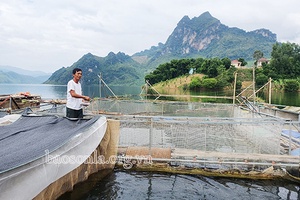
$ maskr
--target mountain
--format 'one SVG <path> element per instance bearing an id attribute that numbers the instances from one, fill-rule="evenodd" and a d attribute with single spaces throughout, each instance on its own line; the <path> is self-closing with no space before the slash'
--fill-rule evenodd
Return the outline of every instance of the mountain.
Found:
<path id="1" fill-rule="evenodd" d="M 0 83 L 4 83 L 31 84 L 38 84 L 42 83 L 48 79 L 51 75 L 50 73 L 47 73 L 39 71 L 35 71 L 25 70 L 17 67 L 7 66 L 0 66 Z"/>
<path id="2" fill-rule="evenodd" d="M 52 76 L 44 83 L 59 84 L 66 84 L 68 80 L 72 78 L 72 69 L 79 66 L 84 72 L 83 84 L 99 84 L 98 76 L 101 72 L 106 83 L 113 85 L 140 85 L 144 83 L 144 76 L 155 69 L 161 64 L 171 61 L 172 59 L 193 58 L 199 57 L 210 58 L 216 57 L 223 58 L 227 57 L 233 59 L 243 58 L 248 61 L 252 61 L 254 51 L 259 50 L 264 53 L 264 57 L 270 58 L 273 44 L 276 44 L 276 34 L 266 29 L 260 29 L 248 32 L 235 27 L 229 27 L 223 24 L 217 19 L 212 16 L 208 11 L 197 17 L 190 19 L 187 15 L 180 20 L 174 30 L 168 38 L 165 44 L 161 43 L 148 49 L 136 53 L 130 56 L 120 52 L 116 54 L 112 52 L 105 57 L 98 57 L 89 53 L 85 55 L 70 67 L 60 69 L 53 73 Z"/>
<path id="3" fill-rule="evenodd" d="M 165 54 L 167 53 L 177 55 L 201 55 L 204 57 L 221 57 L 219 58 L 227 57 L 231 59 L 236 59 L 237 57 L 241 57 L 247 60 L 252 60 L 252 56 L 255 50 L 260 50 L 264 53 L 266 57 L 269 57 L 271 52 L 272 46 L 276 41 L 276 35 L 265 29 L 261 29 L 249 32 L 236 28 L 231 28 L 222 24 L 219 20 L 211 16 L 209 12 L 206 12 L 196 18 L 191 19 L 187 16 L 183 17 L 173 32 L 169 37 L 165 45 L 162 53 Z"/>
<path id="4" fill-rule="evenodd" d="M 22 75 L 11 71 L 6 72 L 0 71 L 0 84 L 4 84 L 2 83 L 9 84 L 34 84 L 43 83 L 44 80 L 40 80 L 40 79 L 30 76 L 26 75 Z"/>
<path id="5" fill-rule="evenodd" d="M 150 68 L 157 66 L 157 61 L 168 61 L 172 59 L 199 57 L 209 58 L 216 57 L 222 58 L 227 57 L 233 60 L 233 59 L 244 58 L 245 60 L 252 61 L 254 51 L 259 50 L 264 53 L 264 57 L 270 57 L 273 44 L 276 44 L 276 34 L 266 29 L 260 29 L 248 32 L 245 31 L 236 27 L 232 28 L 222 24 L 219 20 L 211 16 L 210 12 L 206 12 L 197 17 L 191 19 L 187 16 L 185 16 L 181 19 L 172 33 L 168 38 L 165 44 L 160 44 L 151 48 L 150 50 L 146 50 L 135 54 L 132 56 L 138 61 L 142 56 L 144 64 L 145 64 Z"/>
<path id="6" fill-rule="evenodd" d="M 82 69 L 83 75 L 82 80 L 83 84 L 99 84 L 99 79 L 98 75 L 102 74 L 101 75 L 107 84 L 116 85 L 135 85 L 143 83 L 143 76 L 140 64 L 133 60 L 131 57 L 120 52 L 116 54 L 111 52 L 105 57 L 100 57 L 93 55 L 90 53 L 86 54 L 71 66 L 66 68 L 62 68 L 53 73 L 51 77 L 44 83 L 49 84 L 66 84 L 72 77 L 72 71 L 74 68 L 78 68 Z"/>

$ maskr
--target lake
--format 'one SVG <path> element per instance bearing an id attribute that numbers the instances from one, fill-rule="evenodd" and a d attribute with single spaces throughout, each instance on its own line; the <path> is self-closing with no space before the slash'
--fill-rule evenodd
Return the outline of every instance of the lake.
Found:
<path id="1" fill-rule="evenodd" d="M 0 94 L 15 94 L 21 92 L 28 92 L 39 95 L 44 99 L 66 99 L 66 85 L 58 85 L 36 84 L 0 84 Z M 105 88 L 103 84 L 101 88 L 97 85 L 92 85 L 90 86 L 83 86 L 83 93 L 91 97 L 91 98 L 98 97 L 101 91 L 101 97 L 106 97 L 115 95 L 119 96 L 123 96 L 132 99 L 141 99 L 140 94 L 142 91 L 142 86 L 110 86 L 111 92 L 106 86 Z M 276 91 L 272 91 L 272 104 L 280 105 L 295 106 L 300 107 L 300 92 L 292 92 Z M 232 93 L 229 91 L 201 91 L 197 92 L 183 92 L 179 94 L 201 95 L 214 96 L 232 96 Z M 215 99 L 202 99 L 201 101 L 203 102 L 207 101 L 219 103 L 231 103 L 233 100 Z M 259 93 L 258 96 L 264 100 L 268 100 L 268 96 L 264 93 Z M 189 101 L 199 101 L 199 98 L 189 98 Z M 170 100 L 175 100 L 177 99 L 171 98 L 164 98 Z M 163 100 L 162 96 L 159 100 Z"/>
<path id="2" fill-rule="evenodd" d="M 59 85 L 37 84 L 0 84 L 0 94 L 16 94 L 22 92 L 29 92 L 32 94 L 40 95 L 43 99 L 66 99 L 66 94 L 67 86 L 65 85 Z M 112 96 L 115 94 L 119 96 L 123 96 L 126 95 L 131 96 L 135 98 L 139 95 L 141 91 L 141 87 L 138 87 L 134 86 L 130 87 L 126 86 L 127 87 L 117 86 L 112 86 L 111 88 L 112 92 L 107 89 L 106 87 L 102 87 L 101 90 L 101 97 L 105 97 Z M 96 85 L 92 85 L 94 86 L 83 86 L 83 93 L 86 95 L 90 96 L 91 98 L 98 97 L 99 97 L 100 92 L 100 88 Z"/>

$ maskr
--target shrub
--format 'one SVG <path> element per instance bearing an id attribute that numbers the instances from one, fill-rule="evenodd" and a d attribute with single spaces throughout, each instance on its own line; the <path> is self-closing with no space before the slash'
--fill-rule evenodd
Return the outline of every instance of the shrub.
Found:
<path id="1" fill-rule="evenodd" d="M 202 87 L 212 89 L 212 88 L 216 88 L 218 83 L 218 82 L 216 78 L 206 78 L 208 79 L 203 79 L 202 83 Z"/>
<path id="2" fill-rule="evenodd" d="M 193 90 L 194 90 L 201 87 L 201 79 L 198 77 L 193 77 L 189 85 L 189 88 Z"/>
<path id="3" fill-rule="evenodd" d="M 255 80 L 257 85 L 260 86 L 262 86 L 268 82 L 268 77 L 265 75 L 261 73 L 260 73 L 256 75 L 256 80 Z"/>
<path id="4" fill-rule="evenodd" d="M 296 80 L 286 80 L 284 84 L 284 89 L 287 91 L 298 91 L 299 89 L 299 82 Z"/>

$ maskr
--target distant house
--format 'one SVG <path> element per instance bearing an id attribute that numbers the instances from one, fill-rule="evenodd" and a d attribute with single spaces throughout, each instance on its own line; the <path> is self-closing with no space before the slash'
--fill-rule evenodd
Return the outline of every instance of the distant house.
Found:
<path id="1" fill-rule="evenodd" d="M 263 63 L 269 64 L 270 60 L 265 58 L 260 58 L 257 62 L 257 67 L 261 67 Z"/>
<path id="2" fill-rule="evenodd" d="M 231 65 L 237 68 L 240 68 L 242 63 L 243 62 L 241 62 L 237 60 L 232 60 L 231 63 Z"/>

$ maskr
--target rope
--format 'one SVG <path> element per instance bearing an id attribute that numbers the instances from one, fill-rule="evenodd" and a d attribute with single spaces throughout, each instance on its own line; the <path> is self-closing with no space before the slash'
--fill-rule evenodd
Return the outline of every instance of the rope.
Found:
<path id="1" fill-rule="evenodd" d="M 5 100 L 0 103 L 0 106 L 2 106 L 7 100 L 11 98 L 11 96 L 8 96 Z"/>

